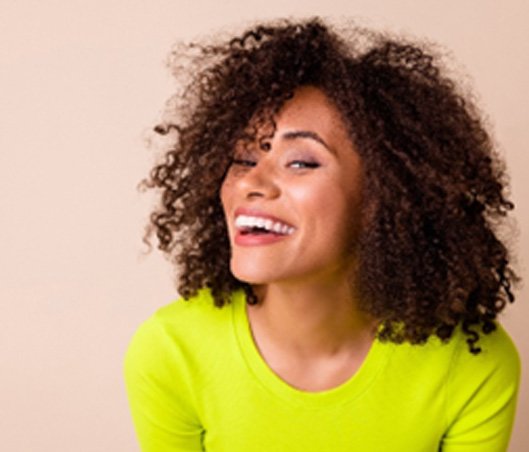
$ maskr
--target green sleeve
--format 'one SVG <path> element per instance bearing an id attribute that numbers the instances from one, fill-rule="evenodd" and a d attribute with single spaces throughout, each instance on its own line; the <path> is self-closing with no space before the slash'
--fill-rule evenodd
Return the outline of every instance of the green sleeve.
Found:
<path id="1" fill-rule="evenodd" d="M 189 381 L 186 377 L 181 355 L 175 343 L 171 341 L 167 333 L 161 325 L 151 318 L 141 326 L 133 337 L 125 356 L 124 371 L 127 394 L 138 439 L 143 452 L 173 452 L 184 451 L 188 452 L 203 451 L 201 437 L 203 430 L 194 412 L 190 394 Z"/>
<path id="2" fill-rule="evenodd" d="M 517 396 L 520 379 L 520 360 L 517 350 L 506 332 L 499 325 L 499 329 L 487 336 L 481 336 L 480 341 L 482 352 L 477 355 L 471 355 L 464 340 L 456 352 L 447 384 L 446 405 L 448 429 L 443 439 L 441 450 L 445 452 L 503 452 L 507 451 L 515 415 Z"/>

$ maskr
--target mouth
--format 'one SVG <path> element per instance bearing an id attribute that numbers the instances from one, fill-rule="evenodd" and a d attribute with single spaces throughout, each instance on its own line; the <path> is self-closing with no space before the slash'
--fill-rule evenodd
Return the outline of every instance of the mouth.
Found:
<path id="1" fill-rule="evenodd" d="M 238 215 L 235 219 L 235 227 L 237 232 L 241 235 L 246 236 L 250 235 L 257 236 L 267 235 L 278 236 L 288 236 L 294 233 L 295 228 L 281 221 L 264 218 L 259 216 L 243 215 Z"/>

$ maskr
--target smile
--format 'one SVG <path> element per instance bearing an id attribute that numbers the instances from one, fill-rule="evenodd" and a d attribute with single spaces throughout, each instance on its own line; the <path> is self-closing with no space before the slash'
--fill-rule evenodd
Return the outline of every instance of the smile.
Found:
<path id="1" fill-rule="evenodd" d="M 265 234 L 284 235 L 290 235 L 294 232 L 295 228 L 289 226 L 281 222 L 262 217 L 245 215 L 238 215 L 235 220 L 235 227 L 242 235 L 253 234 Z"/>

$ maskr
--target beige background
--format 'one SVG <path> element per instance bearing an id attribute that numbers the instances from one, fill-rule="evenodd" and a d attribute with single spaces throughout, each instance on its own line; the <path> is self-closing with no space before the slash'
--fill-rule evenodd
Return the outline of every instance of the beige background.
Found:
<path id="1" fill-rule="evenodd" d="M 0 240 L 0 426 L 1 450 L 12 452 L 29 451 L 52 452 L 137 451 L 122 383 L 121 366 L 126 345 L 137 325 L 157 308 L 175 298 L 168 265 L 157 253 L 142 259 L 141 233 L 151 199 L 135 192 L 136 185 L 150 165 L 152 155 L 144 148 L 145 132 L 156 119 L 172 85 L 163 61 L 174 40 L 202 35 L 226 25 L 236 26 L 248 20 L 288 15 L 358 16 L 365 24 L 428 37 L 452 49 L 454 57 L 480 94 L 480 102 L 495 126 L 495 134 L 508 161 L 521 236 L 518 244 L 522 274 L 528 279 L 527 265 L 529 254 L 527 231 L 529 216 L 528 151 L 529 131 L 527 113 L 529 102 L 529 8 L 524 0 L 354 1 L 270 0 L 256 3 L 242 0 L 207 1 L 193 0 L 85 0 L 0 0 Z M 503 321 L 519 346 L 525 368 L 529 367 L 529 294 L 526 287 Z M 520 452 L 529 448 L 529 386 L 525 375 L 511 451 Z"/>

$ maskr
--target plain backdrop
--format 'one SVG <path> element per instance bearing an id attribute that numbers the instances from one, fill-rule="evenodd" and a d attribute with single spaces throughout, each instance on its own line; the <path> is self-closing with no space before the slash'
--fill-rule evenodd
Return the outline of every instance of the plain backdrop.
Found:
<path id="1" fill-rule="evenodd" d="M 122 375 L 122 357 L 135 328 L 156 309 L 176 298 L 169 264 L 156 252 L 144 258 L 141 235 L 153 199 L 136 191 L 136 185 L 148 170 L 154 155 L 145 148 L 145 134 L 156 121 L 174 85 L 164 62 L 172 44 L 179 39 L 193 39 L 227 27 L 239 28 L 250 21 L 285 16 L 357 17 L 362 24 L 428 38 L 451 50 L 455 65 L 479 94 L 479 102 L 494 126 L 494 134 L 512 176 L 512 191 L 520 232 L 517 245 L 521 275 L 528 278 L 529 165 L 527 109 L 529 105 L 529 3 L 515 0 L 364 0 L 269 0 L 265 3 L 240 0 L 85 0 L 0 0 L 0 426 L 1 450 L 12 452 L 55 452 L 138 451 L 124 391 Z M 517 292 L 517 301 L 502 318 L 505 325 L 519 347 L 525 369 L 529 363 L 529 327 L 528 288 Z M 511 452 L 529 451 L 529 384 L 525 370 Z"/>

